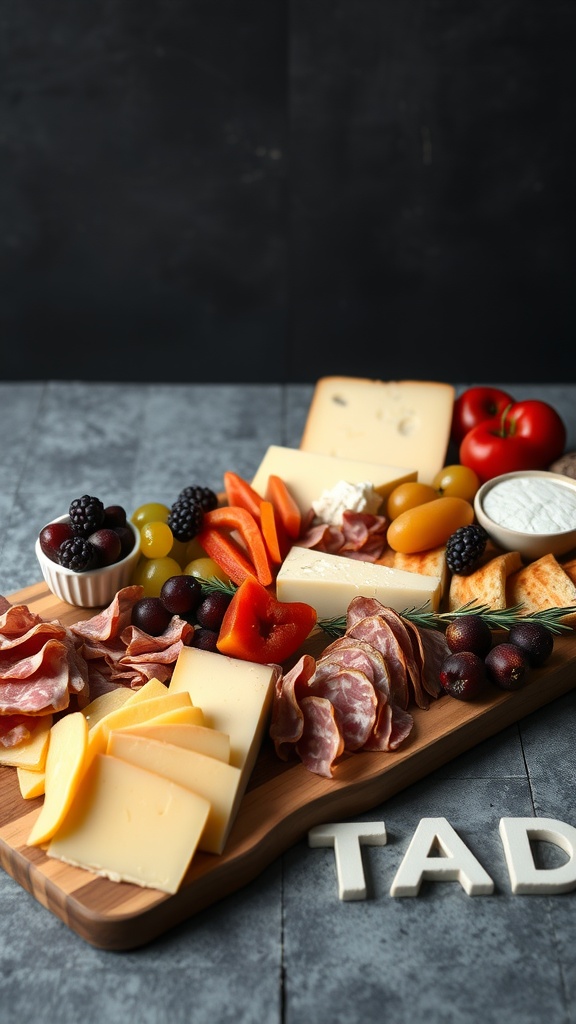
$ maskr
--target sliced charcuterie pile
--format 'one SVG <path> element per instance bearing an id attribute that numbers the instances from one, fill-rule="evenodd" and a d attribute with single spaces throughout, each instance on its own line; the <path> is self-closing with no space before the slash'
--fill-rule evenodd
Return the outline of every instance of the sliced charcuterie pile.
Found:
<path id="1" fill-rule="evenodd" d="M 358 751 L 394 751 L 406 740 L 412 730 L 413 720 L 409 710 L 411 703 L 425 710 L 441 691 L 437 680 L 439 660 L 446 656 L 448 649 L 443 634 L 420 629 L 374 599 L 357 597 L 349 605 L 345 634 L 330 644 L 316 662 L 306 654 L 276 683 L 270 731 L 277 755 L 284 761 L 297 756 L 308 769 L 326 777 L 331 777 L 343 753 Z"/>
<path id="2" fill-rule="evenodd" d="M 0 594 L 0 748 L 9 748 L 28 741 L 42 717 L 67 711 L 73 703 L 79 709 L 104 692 L 122 686 L 138 689 L 152 677 L 164 682 L 169 679 L 180 650 L 193 637 L 194 627 L 175 615 L 161 636 L 151 636 L 131 624 L 132 609 L 143 593 L 142 586 L 129 586 L 119 591 L 109 606 L 88 619 L 66 626 L 57 621 L 46 621 L 24 605 L 13 605 Z"/>
<path id="3" fill-rule="evenodd" d="M 298 540 L 298 546 L 365 561 L 375 562 L 380 558 L 386 547 L 386 534 L 390 520 L 385 516 L 362 512 L 345 511 L 342 516 L 342 522 L 336 525 L 325 522 L 317 522 L 312 513 L 303 524 L 303 528 Z"/>

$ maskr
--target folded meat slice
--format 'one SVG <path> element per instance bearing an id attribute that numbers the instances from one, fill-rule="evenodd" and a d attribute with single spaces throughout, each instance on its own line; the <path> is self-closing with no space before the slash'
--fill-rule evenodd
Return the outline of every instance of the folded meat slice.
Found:
<path id="1" fill-rule="evenodd" d="M 32 665 L 28 664 L 28 674 L 24 677 L 0 679 L 0 715 L 22 714 L 35 715 L 64 710 L 70 703 L 68 650 L 65 644 L 57 640 L 47 640 L 37 664 Z"/>
<path id="2" fill-rule="evenodd" d="M 269 733 L 274 745 L 277 756 L 286 761 L 296 752 L 294 746 L 301 737 L 304 729 L 304 715 L 300 705 L 300 700 L 309 690 L 308 683 L 315 673 L 316 661 L 311 655 L 304 654 L 286 674 L 279 674 L 276 680 L 273 698 Z"/>
<path id="3" fill-rule="evenodd" d="M 303 717 L 303 727 L 302 734 L 296 746 L 296 750 L 302 762 L 307 769 L 317 774 L 330 778 L 333 774 L 334 765 L 344 751 L 344 741 L 338 725 L 334 707 L 328 699 L 313 695 L 302 698 L 300 705 Z"/>
<path id="4" fill-rule="evenodd" d="M 408 674 L 405 655 L 399 642 L 389 624 L 377 613 L 358 620 L 346 628 L 346 633 L 348 637 L 364 640 L 378 650 L 383 656 L 389 669 L 390 687 L 390 701 L 404 709 L 408 708 L 410 695 L 409 693 Z"/>
<path id="5" fill-rule="evenodd" d="M 362 670 L 333 666 L 327 671 L 317 666 L 317 670 L 309 683 L 312 694 L 328 699 L 334 708 L 336 720 L 343 738 L 344 748 L 351 751 L 360 749 L 369 737 L 375 723 L 378 698 L 373 684 Z"/>

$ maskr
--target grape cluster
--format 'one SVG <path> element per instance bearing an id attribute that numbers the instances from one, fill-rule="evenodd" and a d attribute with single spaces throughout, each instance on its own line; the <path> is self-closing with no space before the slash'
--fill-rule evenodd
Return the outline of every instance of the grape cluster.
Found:
<path id="1" fill-rule="evenodd" d="M 216 651 L 218 635 L 224 615 L 233 595 L 233 591 L 215 590 L 204 588 L 197 577 L 181 573 L 168 578 L 162 585 L 158 596 L 145 596 L 135 603 L 132 612 L 131 623 L 152 636 L 160 636 L 168 627 L 173 615 L 177 615 L 194 625 L 194 632 L 190 646 L 195 646 L 207 650 Z"/>
<path id="2" fill-rule="evenodd" d="M 531 669 L 544 665 L 552 653 L 554 644 L 553 634 L 539 622 L 517 622 L 510 628 L 506 640 L 494 643 L 491 630 L 482 617 L 474 614 L 467 614 L 452 621 L 446 629 L 446 641 L 451 652 L 440 668 L 439 678 L 443 691 L 460 700 L 472 700 L 483 697 L 490 682 L 503 690 L 517 690 L 523 685 Z"/>
<path id="3" fill-rule="evenodd" d="M 135 541 L 133 532 L 127 523 L 126 510 L 120 505 L 105 506 L 99 498 L 85 494 L 70 503 L 67 517 L 61 521 L 47 524 L 39 533 L 39 541 L 42 552 L 52 561 L 77 573 L 90 571 L 114 564 L 125 558 L 133 548 Z"/>

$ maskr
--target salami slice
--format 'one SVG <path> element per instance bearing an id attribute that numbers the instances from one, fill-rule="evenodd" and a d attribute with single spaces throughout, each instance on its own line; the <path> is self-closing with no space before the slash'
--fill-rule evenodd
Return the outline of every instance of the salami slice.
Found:
<path id="1" fill-rule="evenodd" d="M 310 684 L 313 693 L 329 700 L 335 710 L 337 723 L 343 738 L 345 749 L 352 751 L 360 749 L 369 737 L 376 719 L 377 695 L 372 682 L 363 672 L 356 669 L 332 667 L 331 671 L 317 670 Z"/>
<path id="2" fill-rule="evenodd" d="M 359 620 L 345 630 L 348 636 L 364 640 L 376 648 L 383 656 L 388 666 L 390 678 L 390 700 L 406 710 L 409 704 L 409 695 L 408 676 L 405 657 L 399 642 L 388 623 L 379 615 L 375 614 Z"/>
<path id="3" fill-rule="evenodd" d="M 303 717 L 303 729 L 301 737 L 296 746 L 296 750 L 305 767 L 312 772 L 327 777 L 332 777 L 335 763 L 344 751 L 344 741 L 339 729 L 334 708 L 329 700 L 315 695 L 305 697 L 301 700 L 300 705 Z"/>
<path id="4" fill-rule="evenodd" d="M 295 744 L 301 739 L 304 729 L 304 715 L 300 705 L 300 697 L 307 693 L 309 681 L 313 677 L 316 666 L 315 658 L 305 653 L 287 673 L 278 677 L 276 681 L 273 699 L 270 728 L 269 732 L 277 754 L 283 760 L 288 760 L 295 752 Z"/>

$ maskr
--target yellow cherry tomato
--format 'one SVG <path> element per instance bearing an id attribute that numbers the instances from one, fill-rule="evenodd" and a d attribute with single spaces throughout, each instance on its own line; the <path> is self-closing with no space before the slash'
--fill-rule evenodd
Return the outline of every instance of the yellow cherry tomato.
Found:
<path id="1" fill-rule="evenodd" d="M 170 508 L 164 504 L 157 502 L 147 502 L 136 509 L 131 517 L 131 521 L 139 529 L 148 522 L 156 521 L 167 522 L 170 512 Z"/>
<path id="2" fill-rule="evenodd" d="M 428 550 L 445 544 L 453 532 L 460 527 L 472 524 L 474 517 L 474 510 L 472 505 L 463 498 L 447 496 L 439 498 L 405 511 L 392 521 L 387 532 L 387 540 L 390 547 L 395 551 L 405 554 Z"/>
<path id="3" fill-rule="evenodd" d="M 388 498 L 386 509 L 387 513 L 389 519 L 394 520 L 398 516 L 405 511 L 435 499 L 438 497 L 437 491 L 430 485 L 421 482 L 413 481 L 408 481 L 396 486 L 391 492 Z"/>
<path id="4" fill-rule="evenodd" d="M 432 485 L 438 496 L 452 496 L 459 497 L 472 502 L 481 482 L 473 468 L 459 464 L 447 465 L 435 475 Z"/>
<path id="5" fill-rule="evenodd" d="M 141 553 L 148 558 L 163 558 L 170 554 L 173 544 L 173 535 L 171 530 L 167 523 L 159 521 L 152 521 L 144 524 L 140 529 Z"/>
<path id="6" fill-rule="evenodd" d="M 170 557 L 152 558 L 142 557 L 138 563 L 132 577 L 132 583 L 143 586 L 145 597 L 159 597 L 164 582 L 171 577 L 183 573 L 180 564 Z"/>
<path id="7" fill-rule="evenodd" d="M 230 582 L 229 578 L 217 563 L 212 559 L 207 556 L 192 559 L 184 568 L 184 573 L 202 579 L 208 580 L 214 577 L 226 583 Z"/>

